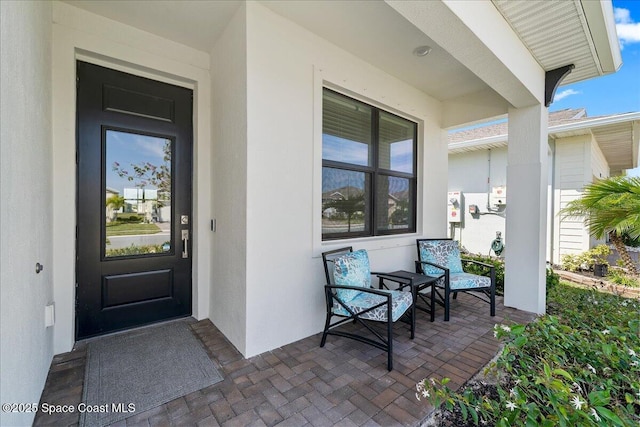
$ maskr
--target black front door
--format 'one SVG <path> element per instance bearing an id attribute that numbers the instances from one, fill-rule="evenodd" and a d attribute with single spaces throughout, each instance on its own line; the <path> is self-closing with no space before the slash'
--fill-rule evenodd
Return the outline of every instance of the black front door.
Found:
<path id="1" fill-rule="evenodd" d="M 192 94 L 191 90 L 82 62 L 77 62 L 77 242 L 76 335 L 78 339 L 191 314 L 191 279 Z"/>

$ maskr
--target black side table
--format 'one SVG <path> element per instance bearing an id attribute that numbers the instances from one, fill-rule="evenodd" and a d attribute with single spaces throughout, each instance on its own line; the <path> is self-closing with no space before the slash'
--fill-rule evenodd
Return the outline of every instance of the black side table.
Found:
<path id="1" fill-rule="evenodd" d="M 402 270 L 386 273 L 378 273 L 380 290 L 384 287 L 384 279 L 391 280 L 399 284 L 398 290 L 402 290 L 409 285 L 411 289 L 413 301 L 412 318 L 413 325 L 415 330 L 415 308 L 419 309 L 430 314 L 430 320 L 432 323 L 435 319 L 435 282 L 441 278 L 437 276 L 429 276 L 418 273 L 414 273 Z M 420 292 L 428 287 L 432 287 L 429 296 L 429 301 L 425 300 L 425 295 Z M 417 305 L 418 297 L 430 308 L 421 307 Z"/>

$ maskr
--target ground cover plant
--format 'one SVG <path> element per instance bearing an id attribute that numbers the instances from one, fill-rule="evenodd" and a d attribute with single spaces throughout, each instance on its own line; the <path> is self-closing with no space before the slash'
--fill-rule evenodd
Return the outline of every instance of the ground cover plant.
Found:
<path id="1" fill-rule="evenodd" d="M 632 287 L 636 287 L 634 288 L 640 287 L 640 281 L 637 276 L 633 277 L 617 269 L 610 269 L 606 279 L 612 283 L 623 286 Z"/>
<path id="2" fill-rule="evenodd" d="M 502 353 L 487 370 L 498 378 L 496 384 L 472 383 L 455 392 L 447 387 L 448 379 L 427 379 L 417 384 L 416 398 L 427 400 L 436 407 L 442 405 L 440 419 L 437 425 L 556 426 L 639 426 L 640 415 L 640 301 L 595 291 L 575 288 L 565 282 L 548 290 L 548 314 L 527 325 L 505 324 L 495 325 L 494 334 L 506 343 Z"/>

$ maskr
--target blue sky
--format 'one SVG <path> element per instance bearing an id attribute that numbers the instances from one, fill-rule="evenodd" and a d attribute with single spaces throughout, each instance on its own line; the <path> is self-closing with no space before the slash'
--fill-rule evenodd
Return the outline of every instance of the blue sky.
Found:
<path id="1" fill-rule="evenodd" d="M 120 195 L 124 194 L 123 188 L 135 188 L 138 180 L 130 181 L 125 178 L 120 177 L 112 168 L 115 161 L 129 173 L 133 175 L 133 171 L 132 164 L 140 164 L 148 162 L 156 166 L 162 165 L 164 154 L 163 148 L 166 140 L 156 137 L 123 132 L 108 130 L 107 134 L 106 167 L 106 186 L 119 191 Z"/>
<path id="2" fill-rule="evenodd" d="M 559 87 L 549 111 L 554 111 L 571 108 L 586 108 L 588 116 L 597 116 L 640 111 L 640 0 L 613 0 L 614 11 L 618 36 L 620 43 L 623 64 L 617 73 L 565 86 Z M 629 175 L 640 176 L 640 168 L 635 168 Z"/>

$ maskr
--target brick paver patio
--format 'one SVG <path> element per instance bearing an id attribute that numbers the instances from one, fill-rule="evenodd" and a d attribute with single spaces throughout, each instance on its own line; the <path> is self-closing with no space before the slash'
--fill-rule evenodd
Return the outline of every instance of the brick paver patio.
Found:
<path id="1" fill-rule="evenodd" d="M 422 379 L 433 376 L 451 378 L 450 387 L 455 388 L 465 383 L 495 356 L 500 345 L 493 335 L 493 324 L 504 322 L 527 322 L 534 318 L 532 314 L 502 307 L 502 298 L 497 297 L 497 317 L 490 317 L 487 305 L 468 295 L 462 294 L 452 303 L 451 322 L 443 322 L 441 307 L 434 323 L 429 322 L 427 314 L 418 311 L 415 340 L 410 340 L 408 324 L 398 323 L 394 326 L 394 371 L 386 371 L 386 354 L 380 350 L 345 338 L 329 336 L 324 348 L 319 347 L 321 333 L 249 359 L 244 359 L 209 320 L 194 322 L 191 329 L 202 342 L 225 378 L 222 382 L 184 396 L 151 410 L 135 414 L 114 426 L 323 426 L 417 426 L 434 410 L 428 404 L 415 399 L 415 384 Z M 85 368 L 86 346 L 80 341 L 72 352 L 54 357 L 40 403 L 77 405 L 81 400 Z M 34 425 L 78 425 L 79 413 L 68 414 L 37 414 Z"/>

